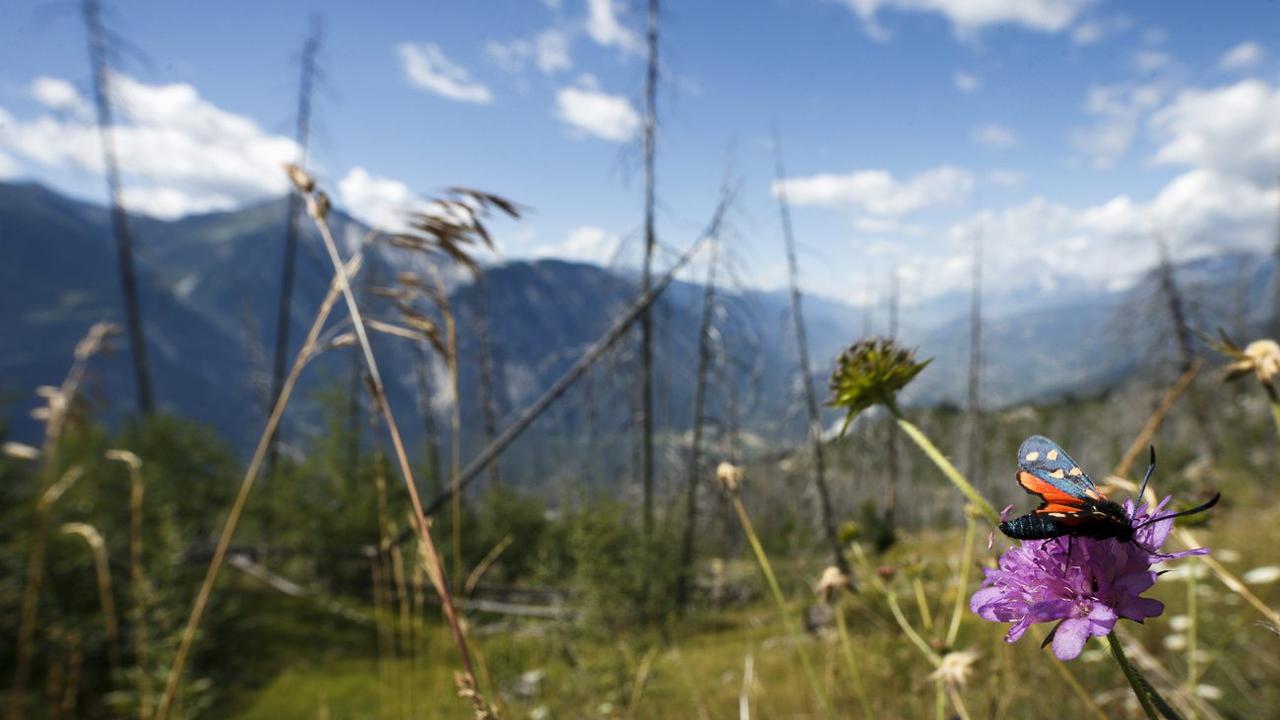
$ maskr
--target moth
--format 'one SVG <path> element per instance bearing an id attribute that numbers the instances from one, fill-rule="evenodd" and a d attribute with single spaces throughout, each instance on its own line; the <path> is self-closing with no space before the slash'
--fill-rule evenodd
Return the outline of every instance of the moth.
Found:
<path id="1" fill-rule="evenodd" d="M 1015 479 L 1023 489 L 1041 499 L 1041 505 L 1030 513 L 1000 523 L 999 528 L 1008 537 L 1023 540 L 1038 540 L 1066 536 L 1134 542 L 1137 530 L 1151 523 L 1202 512 L 1212 508 L 1220 498 L 1220 493 L 1205 503 L 1192 509 L 1152 517 L 1137 525 L 1121 504 L 1108 499 L 1082 469 L 1060 446 L 1042 435 L 1032 435 L 1022 443 L 1018 452 L 1019 469 Z M 1151 446 L 1150 463 L 1137 496 L 1139 502 L 1156 467 L 1155 450 Z"/>

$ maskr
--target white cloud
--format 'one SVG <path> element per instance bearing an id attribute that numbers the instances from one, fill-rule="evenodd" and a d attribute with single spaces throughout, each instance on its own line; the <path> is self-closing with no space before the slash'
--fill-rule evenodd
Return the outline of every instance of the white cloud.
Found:
<path id="1" fill-rule="evenodd" d="M 973 177 L 966 171 L 947 165 L 923 172 L 903 181 L 896 180 L 889 172 L 881 170 L 866 170 L 845 174 L 823 174 L 807 177 L 790 178 L 772 185 L 773 194 L 777 195 L 784 191 L 789 201 L 797 205 L 818 205 L 834 207 L 850 207 L 872 215 L 883 216 L 899 216 L 933 207 L 955 204 L 964 200 L 972 189 Z"/>
<path id="2" fill-rule="evenodd" d="M 953 75 L 953 82 L 955 86 L 960 92 L 968 94 L 977 91 L 981 86 L 981 80 L 974 75 L 963 71 L 956 71 Z"/>
<path id="3" fill-rule="evenodd" d="M 1025 182 L 1026 176 L 1025 172 L 1005 169 L 997 169 L 988 173 L 987 179 L 992 183 L 1002 187 L 1011 188 L 1017 187 Z"/>
<path id="4" fill-rule="evenodd" d="M 877 216 L 861 216 L 854 219 L 852 224 L 855 230 L 865 235 L 902 237 L 900 236 L 919 237 L 925 234 L 927 230 L 923 225 L 905 223 L 896 218 Z M 874 255 L 879 251 L 874 243 L 872 248 L 867 251 Z"/>
<path id="5" fill-rule="evenodd" d="M 1078 23 L 1071 31 L 1071 39 L 1074 44 L 1082 46 L 1096 44 L 1109 36 L 1117 34 L 1129 29 L 1133 23 L 1131 18 L 1124 16 L 1112 16 L 1114 17 L 1094 18 Z"/>
<path id="6" fill-rule="evenodd" d="M 1258 80 L 1245 80 L 1235 84 L 1209 89 L 1189 89 L 1182 92 L 1167 106 L 1152 116 L 1151 126 L 1156 138 L 1162 142 L 1154 158 L 1156 163 L 1202 167 L 1229 176 L 1243 177 L 1258 183 L 1270 183 L 1275 177 L 1275 158 L 1280 155 L 1280 126 L 1275 121 L 1280 115 L 1280 89 Z"/>
<path id="7" fill-rule="evenodd" d="M 430 43 L 415 44 L 411 43 L 401 43 L 396 47 L 405 75 L 414 86 L 452 100 L 480 104 L 492 103 L 492 94 L 486 86 L 472 80 L 468 71 L 448 59 L 437 45 Z"/>
<path id="8" fill-rule="evenodd" d="M 300 148 L 287 137 L 268 134 L 249 118 L 223 110 L 202 98 L 193 86 L 186 84 L 149 85 L 119 74 L 111 76 L 112 90 L 123 109 L 113 133 L 127 190 L 126 205 L 134 211 L 165 217 L 230 208 L 247 201 L 287 192 L 288 184 L 280 165 L 298 158 Z M 88 104 L 69 82 L 40 77 L 30 88 L 41 104 L 72 113 L 47 114 L 23 120 L 8 118 L 0 126 L 0 146 L 36 165 L 52 169 L 72 168 L 95 174 L 103 174 L 102 152 L 96 128 L 75 115 Z"/>
<path id="9" fill-rule="evenodd" d="M 860 18 L 873 36 L 884 37 L 886 32 L 877 24 L 877 15 L 883 10 L 940 14 L 949 21 L 957 35 L 969 36 L 991 26 L 1014 25 L 1041 32 L 1060 32 L 1070 27 L 1092 0 L 935 0 L 843 0 Z"/>
<path id="10" fill-rule="evenodd" d="M 1218 63 L 1220 69 L 1229 71 L 1238 70 L 1244 70 L 1254 67 L 1261 61 L 1263 54 L 1263 48 L 1256 42 L 1248 41 L 1236 45 L 1223 54 Z"/>
<path id="11" fill-rule="evenodd" d="M 573 64 L 569 51 L 568 39 L 564 32 L 554 28 L 550 28 L 541 32 L 532 39 L 517 39 L 505 42 L 490 41 L 485 44 L 485 51 L 501 68 L 512 73 L 522 73 L 530 60 L 544 74 L 549 75 L 571 69 Z"/>
<path id="12" fill-rule="evenodd" d="M 1128 151 L 1144 118 L 1164 100 L 1165 91 L 1160 84 L 1143 84 L 1097 85 L 1089 87 L 1084 110 L 1098 119 L 1092 126 L 1074 129 L 1071 134 L 1073 144 L 1088 155 L 1093 165 L 1098 168 L 1109 168 Z"/>
<path id="13" fill-rule="evenodd" d="M 1135 52 L 1132 57 L 1132 61 L 1135 67 L 1140 71 L 1144 73 L 1155 73 L 1171 65 L 1173 61 L 1172 57 L 1167 53 L 1162 51 L 1149 49 Z"/>
<path id="14" fill-rule="evenodd" d="M 625 96 L 607 94 L 597 89 L 594 78 L 588 75 L 581 78 L 578 85 L 560 89 L 557 93 L 557 115 L 559 119 L 580 131 L 609 141 L 622 142 L 631 139 L 640 127 L 641 121 L 640 116 Z"/>
<path id="15" fill-rule="evenodd" d="M 21 168 L 16 160 L 4 152 L 0 150 L 0 180 L 9 180 L 18 177 L 21 171 Z"/>
<path id="16" fill-rule="evenodd" d="M 89 118 L 92 109 L 88 101 L 82 96 L 72 83 L 62 79 L 44 76 L 40 76 L 33 81 L 30 87 L 30 93 L 32 97 L 45 106 L 55 110 L 71 113 L 80 118 Z"/>
<path id="17" fill-rule="evenodd" d="M 374 228 L 391 231 L 404 230 L 407 213 L 423 203 L 423 199 L 401 181 L 370 174 L 365 168 L 357 166 L 351 169 L 338 183 L 338 203 L 360 221 Z"/>
<path id="18" fill-rule="evenodd" d="M 540 247 L 534 251 L 534 257 L 550 257 L 602 265 L 610 263 L 619 246 L 619 238 L 601 228 L 592 226 L 582 226 L 572 231 L 564 241 L 555 245 Z"/>
<path id="19" fill-rule="evenodd" d="M 539 34 L 535 41 L 536 56 L 535 56 L 536 64 L 543 73 L 548 74 L 572 68 L 572 60 L 569 54 L 567 38 L 563 32 L 553 29 L 548 29 Z"/>
<path id="20" fill-rule="evenodd" d="M 1149 201 L 1142 204 L 1123 194 L 1098 205 L 1074 207 L 1040 198 L 998 212 L 986 211 L 951 226 L 947 235 L 958 247 L 981 231 L 986 245 L 988 269 L 994 276 L 1033 277 L 1047 286 L 1073 276 L 1093 279 L 1107 287 L 1126 287 L 1155 263 L 1154 239 L 1157 233 L 1167 239 L 1182 259 L 1218 251 L 1223 247 L 1270 248 L 1275 207 L 1280 195 L 1276 188 L 1262 188 L 1206 170 L 1192 170 L 1173 179 Z M 964 277 L 947 278 L 932 272 L 940 291 L 963 286 Z"/>
<path id="21" fill-rule="evenodd" d="M 625 54 L 642 54 L 643 44 L 639 35 L 624 25 L 618 17 L 625 11 L 623 5 L 615 0 L 587 0 L 588 16 L 586 22 L 586 30 L 589 37 L 599 45 L 607 47 L 616 47 Z"/>
<path id="22" fill-rule="evenodd" d="M 990 123 L 974 128 L 971 138 L 977 144 L 986 148 L 999 150 L 1012 148 L 1017 145 L 1017 138 L 1014 132 L 1006 126 L 994 123 Z"/>

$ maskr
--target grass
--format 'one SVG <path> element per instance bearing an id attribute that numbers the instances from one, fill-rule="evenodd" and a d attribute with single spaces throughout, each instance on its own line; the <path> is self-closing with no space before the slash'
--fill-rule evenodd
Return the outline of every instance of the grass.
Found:
<path id="1" fill-rule="evenodd" d="M 746 656 L 753 657 L 755 683 L 749 695 L 753 717 L 816 717 L 813 694 L 796 658 L 794 643 L 804 644 L 838 716 L 865 715 L 834 628 L 820 636 L 789 637 L 769 597 L 761 593 L 751 606 L 721 613 L 697 612 L 662 629 L 609 633 L 579 625 L 522 625 L 512 632 L 476 634 L 509 717 L 624 717 L 643 658 L 656 647 L 634 718 L 688 717 L 698 704 L 712 717 L 736 717 Z M 295 648 L 296 635 L 280 638 L 291 650 L 276 659 L 278 672 L 263 687 L 240 694 L 235 718 L 469 717 L 470 710 L 456 699 L 452 676 L 457 661 L 445 628 L 436 619 L 424 633 L 424 657 L 416 669 L 401 660 L 393 673 L 414 683 L 417 706 L 411 715 L 403 693 L 394 693 L 378 670 L 371 632 L 349 627 L 328 654 L 306 651 L 325 644 L 315 637 Z M 1258 708 L 1280 706 L 1280 663 L 1274 659 L 1277 636 L 1257 630 L 1255 612 L 1208 575 L 1198 583 L 1198 631 L 1205 653 L 1198 659 L 1198 684 L 1216 687 L 1223 695 L 1211 705 L 1224 717 L 1254 717 Z M 1082 718 L 1091 714 L 1036 642 L 1037 632 L 1013 646 L 1003 642 L 1004 628 L 964 614 L 953 647 L 981 653 L 972 682 L 961 693 L 972 717 L 1038 718 L 1046 707 L 1074 708 Z M 846 604 L 847 633 L 876 717 L 933 717 L 935 700 L 930 664 L 902 635 L 884 602 L 865 590 Z M 955 568 L 939 560 L 963 538 L 964 530 L 911 535 L 878 562 L 900 568 L 893 582 L 904 599 L 910 599 L 912 580 L 920 580 L 932 615 L 946 618 L 955 602 Z M 1280 507 L 1250 507 L 1246 501 L 1224 513 L 1211 532 L 1201 531 L 1212 547 L 1232 550 L 1229 565 L 1238 571 L 1275 561 L 1273 548 L 1280 544 Z M 1107 717 L 1134 717 L 1131 696 L 1100 640 L 1093 640 L 1081 659 L 1064 665 Z M 1168 619 L 1188 612 L 1185 580 L 1160 582 L 1151 594 L 1166 603 L 1166 615 L 1143 626 L 1125 622 L 1126 632 L 1176 678 L 1186 679 L 1186 651 L 1166 648 L 1166 638 L 1176 633 Z M 817 560 L 779 562 L 793 614 L 801 610 L 805 579 L 818 574 Z M 522 672 L 545 672 L 537 693 L 528 698 L 516 693 Z M 950 625 L 939 621 L 922 639 L 940 650 Z M 1268 603 L 1280 603 L 1280 584 L 1253 587 Z M 919 631 L 921 624 L 915 602 L 904 602 L 901 609 Z M 995 556 L 979 540 L 974 552 L 984 562 Z M 263 612 L 294 613 L 287 603 L 276 602 Z M 481 629 L 487 617 L 472 618 Z"/>

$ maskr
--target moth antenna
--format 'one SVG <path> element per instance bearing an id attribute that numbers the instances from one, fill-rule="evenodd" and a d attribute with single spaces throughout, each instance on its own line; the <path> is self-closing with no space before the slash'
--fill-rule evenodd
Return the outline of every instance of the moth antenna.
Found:
<path id="1" fill-rule="evenodd" d="M 1150 457 L 1149 466 L 1145 474 L 1140 488 L 1136 497 L 1135 502 L 1140 502 L 1143 497 L 1149 481 L 1156 467 L 1156 458 L 1154 445 L 1149 445 Z"/>
<path id="2" fill-rule="evenodd" d="M 1206 511 L 1216 505 L 1220 498 L 1221 493 L 1216 493 L 1214 497 L 1202 505 L 1186 510 L 1174 513 L 1159 516 L 1149 519 L 1134 527 L 1135 532 L 1139 529 L 1155 522 L 1191 515 Z"/>

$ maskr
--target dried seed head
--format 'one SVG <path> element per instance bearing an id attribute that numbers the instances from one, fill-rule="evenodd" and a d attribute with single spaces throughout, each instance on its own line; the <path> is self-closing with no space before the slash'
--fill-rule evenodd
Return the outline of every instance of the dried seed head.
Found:
<path id="1" fill-rule="evenodd" d="M 948 653 L 942 656 L 941 663 L 929 678 L 935 680 L 940 680 L 948 687 L 958 690 L 962 689 L 966 686 L 973 669 L 974 664 L 979 657 L 979 653 L 973 650 L 962 650 Z"/>
<path id="2" fill-rule="evenodd" d="M 849 587 L 849 579 L 837 566 L 828 566 L 824 570 L 819 580 L 815 585 L 815 593 L 826 602 L 830 603 L 844 590 Z"/>
<path id="3" fill-rule="evenodd" d="M 128 450 L 120 449 L 110 449 L 105 452 L 106 459 L 122 462 L 128 465 L 135 470 L 140 469 L 142 464 L 140 458 L 134 453 Z"/>
<path id="4" fill-rule="evenodd" d="M 40 453 L 38 449 L 34 447 L 20 443 L 11 441 L 3 443 L 2 448 L 3 453 L 8 456 L 13 458 L 25 460 L 35 460 L 39 458 Z"/>
<path id="5" fill-rule="evenodd" d="M 1228 367 L 1228 373 L 1236 375 L 1252 371 L 1260 383 L 1270 383 L 1275 376 L 1280 373 L 1280 345 L 1269 339 L 1261 339 L 1250 343 L 1242 352 L 1240 357 Z"/>
<path id="6" fill-rule="evenodd" d="M 733 493 L 737 491 L 743 478 L 744 472 L 743 468 L 732 464 L 728 462 L 722 462 L 717 466 L 716 473 L 716 479 L 720 486 L 727 492 Z"/>
<path id="7" fill-rule="evenodd" d="M 837 366 L 830 379 L 831 396 L 827 405 L 846 408 L 845 428 L 862 411 L 876 404 L 893 405 L 896 395 L 931 361 L 915 362 L 914 351 L 900 346 L 891 339 L 872 339 L 857 342 L 844 351 L 837 362 Z"/>
<path id="8" fill-rule="evenodd" d="M 314 180 L 307 172 L 297 165 L 292 163 L 289 163 L 284 166 L 287 174 L 294 187 L 300 192 L 306 194 L 312 192 L 315 186 Z"/>
<path id="9" fill-rule="evenodd" d="M 60 528 L 61 533 L 80 535 L 94 550 L 102 550 L 105 546 L 104 541 L 99 531 L 93 526 L 86 523 L 76 522 L 64 523 Z"/>
<path id="10" fill-rule="evenodd" d="M 120 327 L 112 323 L 100 322 L 94 324 L 84 338 L 77 345 L 74 352 L 75 359 L 82 361 L 103 350 L 106 339 L 120 332 Z"/>
<path id="11" fill-rule="evenodd" d="M 306 198 L 308 213 L 315 219 L 319 221 L 325 221 L 331 208 L 331 204 L 328 195 L 322 191 L 318 191 L 307 196 Z"/>

